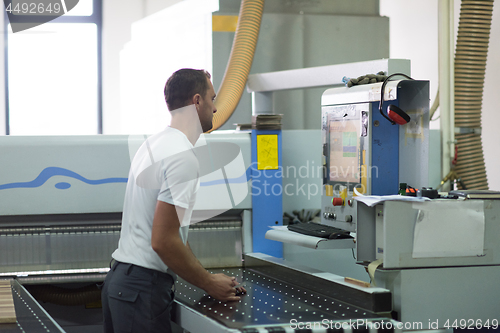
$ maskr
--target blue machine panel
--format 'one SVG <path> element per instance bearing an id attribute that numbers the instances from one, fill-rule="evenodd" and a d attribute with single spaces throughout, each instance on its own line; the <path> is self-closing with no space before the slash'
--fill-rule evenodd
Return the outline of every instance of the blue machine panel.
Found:
<path id="1" fill-rule="evenodd" d="M 371 177 L 371 183 L 372 195 L 386 195 L 397 194 L 399 187 L 399 126 L 392 124 L 379 113 L 379 102 L 372 102 L 372 123 L 378 122 L 379 126 L 372 126 L 372 150 Z M 389 104 L 398 106 L 398 101 L 394 100 L 389 102 L 384 102 L 383 109 L 386 109 Z"/>
<path id="2" fill-rule="evenodd" d="M 276 225 L 282 225 L 283 214 L 282 201 L 282 194 L 283 190 L 282 183 L 282 136 L 280 130 L 252 130 L 252 210 L 253 214 L 252 219 L 253 252 L 261 252 L 276 257 L 283 258 L 283 246 L 281 242 L 265 239 L 265 233 L 269 230 L 269 226 Z M 270 159 L 265 160 L 273 165 L 273 169 L 259 170 L 258 157 L 265 153 L 266 149 L 272 150 Z M 259 135 L 266 135 L 277 136 L 276 148 L 273 141 L 270 146 L 261 147 L 263 140 L 259 140 Z M 276 169 L 276 164 L 273 158 L 274 154 L 278 156 Z"/>

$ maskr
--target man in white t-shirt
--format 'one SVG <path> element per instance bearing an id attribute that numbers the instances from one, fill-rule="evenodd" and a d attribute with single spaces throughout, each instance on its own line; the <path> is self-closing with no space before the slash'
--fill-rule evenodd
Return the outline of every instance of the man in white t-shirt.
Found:
<path id="1" fill-rule="evenodd" d="M 235 294 L 245 292 L 244 287 L 237 287 L 238 283 L 235 278 L 220 274 L 212 274 L 205 270 L 193 254 L 187 241 L 188 230 L 199 182 L 199 163 L 193 152 L 194 145 L 202 133 L 211 129 L 213 114 L 217 111 L 214 104 L 215 94 L 209 73 L 202 70 L 180 69 L 168 79 L 164 90 L 166 102 L 172 116 L 171 125 L 163 131 L 148 138 L 139 149 L 132 162 L 125 196 L 121 234 L 117 250 L 111 256 L 116 260 L 107 276 L 102 289 L 102 296 L 105 332 L 171 332 L 170 311 L 173 301 L 176 275 L 204 290 L 213 297 L 222 301 L 236 301 L 241 298 Z"/>

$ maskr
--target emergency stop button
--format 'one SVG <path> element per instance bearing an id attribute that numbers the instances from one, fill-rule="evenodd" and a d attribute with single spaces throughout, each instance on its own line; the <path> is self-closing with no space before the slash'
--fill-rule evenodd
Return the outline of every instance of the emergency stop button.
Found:
<path id="1" fill-rule="evenodd" d="M 332 202 L 333 206 L 343 206 L 343 199 L 339 197 L 334 197 L 333 199 L 332 197 Z"/>

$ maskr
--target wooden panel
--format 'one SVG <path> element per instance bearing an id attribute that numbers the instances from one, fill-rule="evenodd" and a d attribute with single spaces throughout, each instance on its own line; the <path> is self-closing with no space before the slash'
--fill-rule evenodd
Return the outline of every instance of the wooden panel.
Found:
<path id="1" fill-rule="evenodd" d="M 16 317 L 14 305 L 10 280 L 0 280 L 0 324 L 5 323 L 16 323 Z"/>

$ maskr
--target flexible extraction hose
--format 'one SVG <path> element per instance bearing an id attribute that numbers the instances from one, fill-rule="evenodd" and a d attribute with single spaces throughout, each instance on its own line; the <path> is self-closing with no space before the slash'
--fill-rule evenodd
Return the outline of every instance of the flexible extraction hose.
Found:
<path id="1" fill-rule="evenodd" d="M 99 302 L 101 298 L 101 292 L 94 283 L 88 286 L 72 289 L 49 285 L 34 285 L 26 286 L 29 292 L 36 300 L 61 305 L 66 305 L 71 306 L 89 304 L 87 303 Z"/>
<path id="2" fill-rule="evenodd" d="M 481 114 L 483 89 L 493 9 L 494 0 L 462 0 L 460 14 L 455 56 L 455 127 L 461 131 L 455 135 L 458 152 L 455 171 L 460 177 L 467 189 L 488 189 L 481 137 Z"/>
<path id="3" fill-rule="evenodd" d="M 215 105 L 217 109 L 213 119 L 213 126 L 212 131 L 217 129 L 225 123 L 236 109 L 246 84 L 251 67 L 257 43 L 264 5 L 264 0 L 242 0 L 236 31 L 232 47 L 229 61 L 220 87 L 215 101 Z"/>

